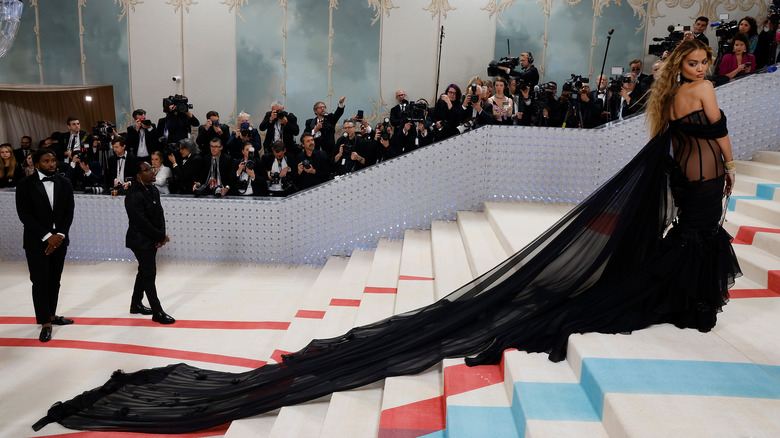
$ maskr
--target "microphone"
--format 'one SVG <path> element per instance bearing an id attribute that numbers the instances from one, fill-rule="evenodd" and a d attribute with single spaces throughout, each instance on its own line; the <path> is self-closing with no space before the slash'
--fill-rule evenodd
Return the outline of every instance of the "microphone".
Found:
<path id="1" fill-rule="evenodd" d="M 614 29 L 610 29 L 608 33 L 609 36 L 610 34 L 610 36 L 614 33 Z"/>
<path id="2" fill-rule="evenodd" d="M 766 68 L 766 72 L 771 73 L 776 72 L 778 67 L 775 65 L 773 65 Z"/>
<path id="3" fill-rule="evenodd" d="M 710 27 L 716 27 L 720 25 L 722 23 L 720 22 L 714 22 L 710 24 Z"/>

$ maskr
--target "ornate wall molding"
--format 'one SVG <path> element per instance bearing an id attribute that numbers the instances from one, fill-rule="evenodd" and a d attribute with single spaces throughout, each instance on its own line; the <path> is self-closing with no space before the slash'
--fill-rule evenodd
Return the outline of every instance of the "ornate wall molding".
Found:
<path id="1" fill-rule="evenodd" d="M 375 16 L 371 23 L 372 27 L 381 18 L 383 13 L 389 17 L 391 9 L 398 9 L 399 7 L 394 5 L 391 0 L 368 0 L 368 3 L 372 8 L 375 12 Z"/>
<path id="2" fill-rule="evenodd" d="M 30 6 L 34 8 L 35 12 L 35 23 L 34 32 L 36 35 L 37 51 L 36 60 L 38 64 L 39 68 L 40 84 L 44 84 L 44 75 L 43 71 L 41 49 L 40 32 L 39 15 L 39 11 L 38 0 L 30 0 Z"/>
<path id="3" fill-rule="evenodd" d="M 282 67 L 282 83 L 281 88 L 282 96 L 282 104 L 286 106 L 286 96 L 287 98 L 286 89 L 286 59 L 287 37 L 287 0 L 279 0 L 279 7 L 283 9 L 283 18 L 282 27 L 281 31 L 283 40 L 283 45 L 281 61 Z"/>
<path id="4" fill-rule="evenodd" d="M 237 17 L 244 21 L 245 21 L 245 18 L 241 12 L 241 7 L 247 5 L 249 0 L 222 0 L 220 3 L 228 6 L 230 12 L 232 12 L 235 8 Z"/>
<path id="5" fill-rule="evenodd" d="M 119 23 L 127 14 L 129 8 L 133 12 L 135 12 L 135 6 L 144 2 L 140 0 L 114 0 L 114 4 L 120 4 L 122 11 L 118 18 Z"/>
<path id="6" fill-rule="evenodd" d="M 501 19 L 501 15 L 509 9 L 515 0 L 489 0 L 487 4 L 480 9 L 489 12 L 489 18 L 492 18 L 494 14 L 497 16 L 497 23 L 504 27 L 506 27 Z M 537 3 L 543 3 L 543 9 L 546 3 L 548 5 L 547 14 L 549 18 L 549 6 L 552 2 L 552 0 L 537 0 Z"/>
<path id="7" fill-rule="evenodd" d="M 332 80 L 332 69 L 334 62 L 332 55 L 332 49 L 333 39 L 335 32 L 333 26 L 333 10 L 338 8 L 338 0 L 329 0 L 329 21 L 328 44 L 328 65 L 327 69 L 328 71 L 327 86 L 328 90 L 327 95 L 327 103 L 328 107 L 331 107 L 331 98 L 333 93 Z"/>
<path id="8" fill-rule="evenodd" d="M 193 0 L 166 0 L 165 4 L 174 6 L 174 13 L 178 12 L 180 8 L 188 13 L 189 13 L 189 8 L 193 5 L 198 4 L 198 2 Z"/>
<path id="9" fill-rule="evenodd" d="M 447 14 L 448 12 L 456 9 L 449 4 L 449 0 L 430 0 L 429 5 L 422 10 L 431 12 L 431 18 L 435 19 L 438 14 L 445 19 L 447 18 Z"/>
<path id="10" fill-rule="evenodd" d="M 86 58 L 84 50 L 84 43 L 83 39 L 85 28 L 84 30 L 82 15 L 82 8 L 86 6 L 86 0 L 79 0 L 78 3 L 79 34 L 79 38 L 81 59 L 82 81 L 82 85 L 87 85 L 86 76 Z"/>

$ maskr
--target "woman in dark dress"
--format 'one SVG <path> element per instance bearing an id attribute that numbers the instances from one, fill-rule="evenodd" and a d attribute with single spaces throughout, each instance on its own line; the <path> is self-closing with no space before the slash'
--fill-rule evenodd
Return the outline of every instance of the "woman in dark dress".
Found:
<path id="1" fill-rule="evenodd" d="M 0 146 L 0 188 L 11 187 L 15 187 L 17 182 L 26 175 L 25 174 L 20 165 L 16 161 L 12 147 L 8 145 Z"/>
<path id="2" fill-rule="evenodd" d="M 339 337 L 313 341 L 301 351 L 283 357 L 283 361 L 243 373 L 218 372 L 180 364 L 126 374 L 117 370 L 106 384 L 66 402 L 55 404 L 33 428 L 37 430 L 53 420 L 72 429 L 105 430 L 169 433 L 198 430 L 371 383 L 387 377 L 421 372 L 447 357 L 466 356 L 468 365 L 498 363 L 504 350 L 512 347 L 531 352 L 548 352 L 552 361 L 564 359 L 569 335 L 588 332 L 624 333 L 662 322 L 707 331 L 714 327 L 716 315 L 728 298 L 728 288 L 740 273 L 727 233 L 721 227 L 724 194 L 729 194 L 734 182 L 732 158 L 724 115 L 718 110 L 711 84 L 701 79 L 712 61 L 712 50 L 697 40 L 682 43 L 671 55 L 654 84 L 647 111 L 654 137 L 627 165 L 536 240 L 488 272 L 431 305 L 352 330 Z M 674 157 L 669 155 L 670 143 L 674 146 Z"/>

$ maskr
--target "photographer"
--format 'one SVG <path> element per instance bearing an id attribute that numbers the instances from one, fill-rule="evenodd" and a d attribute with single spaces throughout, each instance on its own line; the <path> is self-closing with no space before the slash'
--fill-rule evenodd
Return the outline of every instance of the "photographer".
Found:
<path id="1" fill-rule="evenodd" d="M 172 173 L 174 177 L 174 181 L 171 192 L 181 194 L 192 194 L 194 185 L 200 176 L 203 166 L 203 158 L 199 153 L 199 148 L 193 139 L 185 138 L 178 145 L 179 153 L 169 153 L 168 158 L 172 165 Z"/>
<path id="2" fill-rule="evenodd" d="M 129 153 L 126 149 L 126 142 L 124 138 L 118 136 L 111 139 L 111 146 L 114 153 L 108 160 L 107 168 L 105 174 L 105 186 L 110 189 L 114 189 L 120 192 L 127 190 L 133 178 L 131 169 L 133 169 L 136 161 L 134 156 Z"/>
<path id="3" fill-rule="evenodd" d="M 272 147 L 273 155 L 264 155 L 261 159 L 261 167 L 265 174 L 266 179 L 267 191 L 273 196 L 287 196 L 295 191 L 293 166 L 298 167 L 294 164 L 295 160 L 292 156 L 287 154 L 286 149 L 283 142 L 277 140 Z"/>
<path id="4" fill-rule="evenodd" d="M 759 35 L 754 55 L 756 59 L 755 69 L 759 69 L 776 62 L 775 58 L 777 46 L 776 40 L 777 36 L 778 21 L 780 21 L 780 13 L 774 12 L 765 21 L 762 31 Z"/>
<path id="5" fill-rule="evenodd" d="M 282 140 L 289 151 L 296 152 L 300 150 L 299 146 L 295 142 L 295 136 L 299 135 L 300 129 L 297 123 L 297 119 L 294 114 L 286 112 L 283 105 L 279 101 L 274 101 L 271 106 L 271 111 L 267 112 L 263 120 L 257 128 L 261 131 L 265 131 L 266 133 L 263 143 L 263 154 L 272 154 L 272 144 L 277 140 Z"/>
<path id="6" fill-rule="evenodd" d="M 338 108 L 333 114 L 327 114 L 327 108 L 324 102 L 315 102 L 313 109 L 316 117 L 306 120 L 304 132 L 311 133 L 314 137 L 316 149 L 324 151 L 330 156 L 335 148 L 335 128 L 344 111 L 344 107 L 345 95 L 338 102 Z"/>
<path id="7" fill-rule="evenodd" d="M 157 121 L 158 132 L 162 133 L 168 144 L 177 143 L 186 138 L 189 138 L 191 127 L 196 127 L 200 125 L 199 121 L 191 112 L 192 105 L 188 103 L 187 96 L 175 95 L 163 99 L 163 110 L 167 115 Z"/>
<path id="8" fill-rule="evenodd" d="M 235 177 L 233 187 L 229 194 L 241 196 L 257 196 L 265 193 L 265 189 L 262 178 L 257 178 L 259 169 L 254 147 L 250 142 L 246 142 L 242 151 L 242 156 L 234 160 L 233 169 Z"/>
<path id="9" fill-rule="evenodd" d="M 747 34 L 739 33 L 733 37 L 733 53 L 724 55 L 719 66 L 719 75 L 723 76 L 727 76 L 729 80 L 733 80 L 738 76 L 754 71 L 756 62 L 754 56 L 746 53 L 748 42 Z"/>
<path id="10" fill-rule="evenodd" d="M 435 122 L 433 126 L 434 132 L 434 141 L 439 141 L 458 134 L 456 127 L 459 125 L 462 114 L 462 107 L 460 103 L 462 97 L 462 93 L 459 87 L 455 84 L 449 84 L 444 93 L 440 95 L 436 103 L 432 117 Z"/>
<path id="11" fill-rule="evenodd" d="M 462 103 L 460 124 L 457 128 L 460 133 L 483 126 L 494 124 L 495 120 L 492 115 L 493 111 L 492 105 L 486 101 L 487 97 L 487 87 L 483 86 L 480 78 L 476 77 L 472 79 Z"/>
<path id="12" fill-rule="evenodd" d="M 330 172 L 330 167 L 329 160 L 324 151 L 316 150 L 313 136 L 308 133 L 304 133 L 301 137 L 301 141 L 304 151 L 296 156 L 294 169 L 297 169 L 296 184 L 298 189 L 302 190 L 319 184 L 328 180 Z"/>
<path id="13" fill-rule="evenodd" d="M 103 183 L 103 170 L 95 154 L 91 152 L 89 147 L 85 147 L 82 151 L 73 151 L 71 157 L 71 161 L 66 168 L 65 177 L 71 181 L 74 191 L 83 191 L 89 187 L 100 187 Z"/>
<path id="14" fill-rule="evenodd" d="M 203 160 L 203 165 L 199 181 L 194 182 L 193 191 L 194 196 L 213 195 L 216 197 L 222 197 L 226 195 L 230 189 L 233 180 L 232 161 L 228 155 L 222 153 L 223 146 L 220 139 L 215 137 L 209 141 L 210 156 Z"/>
<path id="15" fill-rule="evenodd" d="M 424 99 L 419 99 L 414 104 L 411 120 L 404 124 L 400 133 L 392 134 L 396 132 L 392 129 L 391 138 L 393 140 L 389 146 L 394 148 L 397 155 L 400 155 L 423 146 L 426 146 L 433 143 L 435 127 L 429 116 L 429 111 L 428 102 Z"/>
<path id="16" fill-rule="evenodd" d="M 703 42 L 707 45 L 709 45 L 709 41 L 705 34 L 705 32 L 709 23 L 709 18 L 705 16 L 699 16 L 695 21 L 692 27 L 693 34 L 694 38 L 699 40 Z"/>
<path id="17" fill-rule="evenodd" d="M 237 124 L 237 128 L 230 137 L 226 145 L 227 152 L 232 156 L 237 157 L 241 156 L 243 147 L 246 142 L 251 142 L 256 151 L 262 151 L 262 140 L 258 130 L 253 127 L 251 123 L 251 116 L 245 112 L 241 112 L 238 117 Z"/>
<path id="18" fill-rule="evenodd" d="M 566 110 L 566 109 L 557 97 L 557 83 L 552 81 L 547 83 L 539 86 L 545 88 L 541 93 L 545 98 L 540 99 L 542 108 L 541 113 L 542 117 L 541 121 L 537 120 L 535 125 L 539 126 L 558 127 L 562 125 Z"/>
<path id="19" fill-rule="evenodd" d="M 210 143 L 213 138 L 219 138 L 222 145 L 227 145 L 229 138 L 229 127 L 224 124 L 220 124 L 220 119 L 217 111 L 212 110 L 207 112 L 206 117 L 207 119 L 204 125 L 199 126 L 196 142 L 201 149 L 205 149 Z"/>
<path id="20" fill-rule="evenodd" d="M 130 152 L 136 156 L 140 160 L 150 162 L 150 157 L 153 152 L 161 150 L 159 142 L 160 135 L 152 121 L 147 119 L 145 110 L 141 109 L 135 109 L 132 114 L 134 121 L 133 125 L 127 127 L 126 142 Z"/>
<path id="21" fill-rule="evenodd" d="M 628 73 L 624 75 L 619 92 L 616 95 L 620 97 L 615 106 L 615 113 L 613 119 L 620 120 L 643 110 L 646 101 L 645 96 L 641 89 L 637 85 L 636 76 L 632 73 Z"/>
<path id="22" fill-rule="evenodd" d="M 343 124 L 344 135 L 336 142 L 336 153 L 333 158 L 333 163 L 334 175 L 343 175 L 367 167 L 375 162 L 375 156 L 372 143 L 368 140 L 356 135 L 356 129 L 355 122 L 348 118 Z"/>
<path id="23" fill-rule="evenodd" d="M 397 89 L 395 96 L 398 105 L 393 106 L 390 111 L 390 117 L 389 117 L 391 125 L 398 130 L 406 121 L 404 116 L 407 111 L 407 107 L 409 104 L 406 93 L 403 89 Z"/>
<path id="24" fill-rule="evenodd" d="M 533 95 L 531 87 L 527 83 L 516 78 L 510 78 L 510 90 L 514 90 L 513 96 L 513 100 L 515 104 L 515 112 L 513 115 L 513 124 L 516 125 L 528 126 L 532 125 L 533 109 Z"/>
<path id="25" fill-rule="evenodd" d="M 540 76 L 538 71 L 534 65 L 533 66 L 534 59 L 530 51 L 519 54 L 521 71 L 517 71 L 505 66 L 496 66 L 510 76 L 517 78 L 528 84 L 531 87 L 538 85 Z"/>
<path id="26" fill-rule="evenodd" d="M 395 130 L 391 125 L 388 117 L 383 122 L 376 125 L 374 132 L 374 136 L 371 140 L 371 147 L 376 158 L 375 162 L 378 163 L 395 157 L 401 153 L 414 149 L 413 143 L 409 142 L 411 149 L 406 149 L 404 143 L 406 139 L 403 134 L 394 135 Z M 410 137 L 413 130 L 410 127 Z M 406 125 L 412 125 L 408 121 Z"/>
<path id="27" fill-rule="evenodd" d="M 78 118 L 72 116 L 67 118 L 66 124 L 68 128 L 68 131 L 59 135 L 57 141 L 60 145 L 56 148 L 58 161 L 66 163 L 70 163 L 72 151 L 80 151 L 85 147 L 91 146 L 93 142 L 91 134 L 80 129 L 80 122 Z"/>

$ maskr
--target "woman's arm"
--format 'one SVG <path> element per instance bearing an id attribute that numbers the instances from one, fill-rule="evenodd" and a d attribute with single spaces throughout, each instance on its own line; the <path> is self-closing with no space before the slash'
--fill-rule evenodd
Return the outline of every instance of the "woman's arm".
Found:
<path id="1" fill-rule="evenodd" d="M 710 81 L 700 81 L 695 91 L 696 95 L 701 101 L 703 108 L 708 119 L 712 123 L 721 119 L 721 113 L 718 106 L 713 86 Z M 716 140 L 720 148 L 724 165 L 733 161 L 733 155 L 729 136 L 727 133 L 725 136 L 717 139 Z M 732 191 L 735 181 L 735 174 L 727 172 L 725 176 L 726 184 L 724 191 L 724 195 L 730 195 Z"/>

